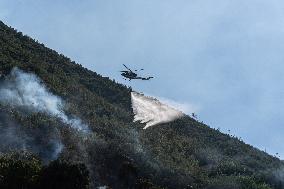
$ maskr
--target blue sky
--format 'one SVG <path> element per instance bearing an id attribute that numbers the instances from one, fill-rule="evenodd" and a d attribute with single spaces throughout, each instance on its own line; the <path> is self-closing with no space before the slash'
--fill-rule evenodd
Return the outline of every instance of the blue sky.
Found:
<path id="1" fill-rule="evenodd" d="M 85 0 L 81 1 L 71 0 L 51 1 L 35 0 L 0 0 L 0 19 L 6 23 L 76 61 L 86 67 L 99 73 L 131 86 L 136 90 L 171 101 L 183 107 L 189 113 L 194 110 L 200 119 L 211 126 L 241 137 L 244 141 L 272 154 L 278 153 L 284 158 L 284 86 L 284 2 L 279 0 L 214 0 L 95 0 Z M 118 71 L 122 69 L 123 62 L 133 68 L 145 68 L 144 74 L 154 75 L 156 78 L 148 82 L 134 81 L 130 83 L 122 80 Z"/>

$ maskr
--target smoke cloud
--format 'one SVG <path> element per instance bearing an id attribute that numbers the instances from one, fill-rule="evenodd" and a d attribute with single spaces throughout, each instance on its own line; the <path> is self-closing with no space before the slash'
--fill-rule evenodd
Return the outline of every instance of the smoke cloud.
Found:
<path id="1" fill-rule="evenodd" d="M 40 79 L 33 74 L 23 72 L 23 71 L 17 68 L 13 68 L 11 72 L 0 85 L 0 102 L 11 106 L 22 107 L 27 109 L 33 112 L 40 112 L 48 114 L 59 118 L 65 123 L 69 125 L 73 128 L 79 131 L 86 132 L 90 131 L 87 125 L 83 124 L 81 120 L 77 118 L 71 118 L 67 116 L 63 109 L 64 104 L 61 98 L 50 93 L 42 83 Z"/>
<path id="2" fill-rule="evenodd" d="M 4 153 L 12 151 L 30 151 L 38 155 L 45 162 L 49 162 L 49 161 L 57 159 L 63 148 L 64 147 L 61 141 L 59 133 L 56 128 L 51 128 L 47 126 L 45 127 L 31 129 L 27 127 L 24 127 L 18 124 L 10 115 L 0 109 L 0 153 Z"/>
<path id="3" fill-rule="evenodd" d="M 11 119 L 8 119 L 8 116 L 2 112 L 0 112 L 0 144 L 1 142 L 0 151 L 3 152 L 8 151 L 12 149 L 15 150 L 26 150 L 27 142 L 26 143 L 28 136 L 27 138 L 26 134 L 19 129 L 18 128 L 16 124 L 11 121 Z"/>
<path id="4" fill-rule="evenodd" d="M 154 98 L 145 96 L 136 92 L 132 92 L 131 94 L 132 106 L 134 114 L 135 114 L 134 119 L 134 123 L 135 121 L 139 121 L 142 123 L 146 123 L 146 126 L 142 129 L 145 129 L 151 126 L 152 126 L 163 123 L 168 123 L 185 115 L 182 112 L 168 106 L 169 105 L 163 104 L 156 99 Z"/>
<path id="5" fill-rule="evenodd" d="M 273 172 L 273 175 L 276 180 L 282 184 L 284 183 L 284 166 L 279 167 L 278 169 Z"/>

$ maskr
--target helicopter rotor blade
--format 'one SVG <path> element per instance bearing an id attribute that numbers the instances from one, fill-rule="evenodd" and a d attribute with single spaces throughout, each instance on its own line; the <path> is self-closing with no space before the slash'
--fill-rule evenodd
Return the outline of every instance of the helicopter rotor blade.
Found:
<path id="1" fill-rule="evenodd" d="M 133 71 L 124 64 L 122 65 L 127 69 L 132 72 Z"/>
<path id="2" fill-rule="evenodd" d="M 139 71 L 137 69 L 134 71 Z M 143 70 L 145 69 L 141 69 L 139 70 Z"/>

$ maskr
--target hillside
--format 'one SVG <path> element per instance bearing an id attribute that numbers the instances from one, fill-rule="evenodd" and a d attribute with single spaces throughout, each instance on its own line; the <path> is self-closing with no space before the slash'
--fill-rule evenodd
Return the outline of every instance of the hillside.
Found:
<path id="1" fill-rule="evenodd" d="M 90 131 L 86 134 L 74 129 L 71 122 L 64 122 L 46 111 L 33 111 L 32 107 L 23 106 L 19 107 L 6 101 L 0 101 L 1 150 L 0 165 L 0 188 L 96 188 L 100 186 L 107 186 L 111 188 L 229 188 L 283 188 L 283 163 L 279 159 L 242 142 L 237 138 L 224 134 L 186 116 L 170 123 L 159 125 L 143 130 L 144 125 L 132 122 L 134 117 L 131 106 L 131 89 L 87 69 L 30 38 L 0 22 L 0 72 L 1 78 L 0 85 L 6 86 L 13 82 L 13 71 L 16 67 L 26 74 L 32 74 L 39 78 L 33 81 L 47 88 L 49 94 L 60 97 L 64 103 L 64 112 L 67 117 L 76 117 L 89 127 Z M 35 88 L 29 90 L 39 90 Z"/>

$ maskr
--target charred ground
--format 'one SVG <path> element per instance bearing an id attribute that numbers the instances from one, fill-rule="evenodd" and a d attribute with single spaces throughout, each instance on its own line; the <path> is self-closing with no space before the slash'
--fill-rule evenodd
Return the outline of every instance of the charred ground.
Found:
<path id="1" fill-rule="evenodd" d="M 36 74 L 42 81 L 49 91 L 65 100 L 66 112 L 82 119 L 91 129 L 91 135 L 84 136 L 80 133 L 67 127 L 59 120 L 43 113 L 27 113 L 25 109 L 20 109 L 0 103 L 0 124 L 1 134 L 10 125 L 17 125 L 19 129 L 16 133 L 22 133 L 33 141 L 38 149 L 40 147 L 45 148 L 48 144 L 45 139 L 56 134 L 65 146 L 57 160 L 46 159 L 44 153 L 30 148 L 23 149 L 19 147 L 13 148 L 6 143 L 0 158 L 0 188 L 40 188 L 44 187 L 63 188 L 94 188 L 100 186 L 108 186 L 112 188 L 267 188 L 283 188 L 283 163 L 279 159 L 242 142 L 237 138 L 224 134 L 188 117 L 184 117 L 173 122 L 153 127 L 143 130 L 143 125 L 132 122 L 133 118 L 130 95 L 132 90 L 109 79 L 87 69 L 30 38 L 0 22 L 0 68 L 1 80 L 8 76 L 13 68 L 17 67 L 25 72 Z"/>

